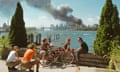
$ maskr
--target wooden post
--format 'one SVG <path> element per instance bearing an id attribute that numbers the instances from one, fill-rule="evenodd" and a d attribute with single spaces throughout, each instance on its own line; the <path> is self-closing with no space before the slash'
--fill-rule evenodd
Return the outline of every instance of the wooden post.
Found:
<path id="1" fill-rule="evenodd" d="M 39 45 L 41 44 L 41 35 L 40 32 L 37 36 L 36 34 L 36 44 Z"/>

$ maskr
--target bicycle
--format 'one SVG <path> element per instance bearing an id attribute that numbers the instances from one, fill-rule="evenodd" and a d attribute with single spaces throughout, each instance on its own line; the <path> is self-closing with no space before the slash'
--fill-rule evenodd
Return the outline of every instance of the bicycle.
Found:
<path id="1" fill-rule="evenodd" d="M 44 62 L 40 64 L 44 67 L 45 65 L 48 66 L 52 65 L 54 63 L 59 63 L 65 65 L 65 66 L 69 64 L 73 63 L 74 59 L 75 58 L 73 53 L 71 51 L 67 52 L 65 52 L 63 48 L 58 48 L 55 50 L 50 50 L 52 49 L 48 50 L 46 57 L 45 55 L 45 60 L 42 61 Z M 39 56 L 41 57 L 41 55 Z M 40 58 L 40 59 L 41 59 L 42 58 Z"/>

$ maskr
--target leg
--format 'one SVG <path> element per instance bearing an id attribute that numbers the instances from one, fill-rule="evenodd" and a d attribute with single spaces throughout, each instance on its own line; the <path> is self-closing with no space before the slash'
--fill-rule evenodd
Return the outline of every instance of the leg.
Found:
<path id="1" fill-rule="evenodd" d="M 9 70 L 18 70 L 14 67 L 20 64 L 20 61 L 15 61 L 17 62 L 7 62 L 6 65 L 7 65 Z"/>
<path id="2" fill-rule="evenodd" d="M 33 71 L 31 69 L 33 65 L 32 66 L 31 62 L 26 62 L 28 63 L 21 63 L 21 69 L 25 69 L 23 70 L 29 69 L 29 71 Z"/>
<path id="3" fill-rule="evenodd" d="M 31 65 L 36 65 L 36 72 L 39 72 L 39 66 L 40 60 L 41 59 L 37 58 L 35 60 L 30 62 Z"/>
<path id="4" fill-rule="evenodd" d="M 76 51 L 75 56 L 76 61 L 75 59 L 76 63 L 77 65 L 78 63 L 80 51 Z"/>
<path id="5" fill-rule="evenodd" d="M 41 59 L 44 60 L 45 59 L 46 51 L 42 50 L 40 52 Z"/>

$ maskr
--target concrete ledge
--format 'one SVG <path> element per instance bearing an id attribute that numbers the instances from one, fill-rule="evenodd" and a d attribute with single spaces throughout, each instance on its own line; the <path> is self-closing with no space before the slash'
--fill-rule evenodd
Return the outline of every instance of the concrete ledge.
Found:
<path id="1" fill-rule="evenodd" d="M 79 59 L 79 65 L 84 66 L 96 67 L 101 68 L 107 68 L 109 64 L 109 61 L 110 59 L 105 58 L 101 56 L 95 55 L 92 53 L 88 53 L 86 54 L 80 54 Z M 27 49 L 28 48 L 21 48 L 19 53 L 20 57 L 23 57 L 24 53 Z M 37 51 L 38 51 L 38 50 L 37 49 Z"/>
<path id="2" fill-rule="evenodd" d="M 109 63 L 109 59 L 104 58 L 101 56 L 95 55 L 91 53 L 86 53 L 88 54 L 80 54 L 79 63 L 80 65 L 87 66 L 97 67 L 102 68 L 107 68 L 107 67 Z"/>

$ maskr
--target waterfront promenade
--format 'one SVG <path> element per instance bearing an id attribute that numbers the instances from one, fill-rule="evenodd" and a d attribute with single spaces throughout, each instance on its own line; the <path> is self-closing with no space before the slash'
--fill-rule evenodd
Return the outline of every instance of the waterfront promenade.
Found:
<path id="1" fill-rule="evenodd" d="M 43 67 L 45 68 L 41 67 L 39 68 L 39 72 L 75 72 L 77 68 L 76 66 L 72 66 L 71 65 L 67 66 L 67 67 L 63 69 L 64 68 L 55 68 Z M 80 72 L 117 72 L 115 71 L 102 68 L 89 67 L 85 66 L 79 66 L 80 70 Z M 8 72 L 7 66 L 5 65 L 5 61 L 1 60 L 0 61 L 0 72 Z"/>

